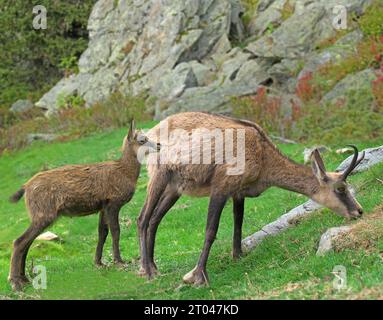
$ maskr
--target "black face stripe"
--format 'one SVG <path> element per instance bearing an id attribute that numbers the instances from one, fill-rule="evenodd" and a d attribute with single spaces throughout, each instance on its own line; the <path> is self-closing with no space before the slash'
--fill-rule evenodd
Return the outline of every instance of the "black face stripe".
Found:
<path id="1" fill-rule="evenodd" d="M 357 210 L 355 202 L 352 196 L 348 190 L 347 192 L 341 193 L 334 192 L 336 196 L 340 201 L 340 202 L 344 204 L 346 208 L 349 212 Z"/>

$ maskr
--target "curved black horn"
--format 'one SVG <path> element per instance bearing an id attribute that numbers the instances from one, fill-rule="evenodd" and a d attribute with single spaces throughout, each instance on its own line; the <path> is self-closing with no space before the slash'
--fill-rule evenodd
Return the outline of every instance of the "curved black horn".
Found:
<path id="1" fill-rule="evenodd" d="M 347 178 L 352 172 L 360 163 L 364 158 L 365 157 L 365 153 L 364 151 L 362 156 L 358 161 L 359 152 L 357 147 L 353 145 L 348 145 L 348 147 L 350 147 L 354 149 L 354 156 L 349 167 L 346 169 L 342 175 L 342 179 L 345 181 Z"/>

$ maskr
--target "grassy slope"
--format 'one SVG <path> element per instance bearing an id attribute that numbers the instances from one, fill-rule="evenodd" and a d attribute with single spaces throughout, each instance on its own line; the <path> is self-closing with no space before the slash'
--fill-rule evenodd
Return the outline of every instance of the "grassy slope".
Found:
<path id="1" fill-rule="evenodd" d="M 61 243 L 34 243 L 29 255 L 27 265 L 30 271 L 32 263 L 46 265 L 48 273 L 48 290 L 38 291 L 28 287 L 23 295 L 12 294 L 7 279 L 12 240 L 18 237 L 28 225 L 29 221 L 22 201 L 16 205 L 9 204 L 6 199 L 34 174 L 44 168 L 51 168 L 70 163 L 90 163 L 118 157 L 124 129 L 112 132 L 101 134 L 68 143 L 57 143 L 48 145 L 38 144 L 18 153 L 0 158 L 0 215 L 2 223 L 0 227 L 0 298 L 85 299 L 177 299 L 300 298 L 352 298 L 361 297 L 374 298 L 383 294 L 383 277 L 382 258 L 378 250 L 368 254 L 364 250 L 333 253 L 321 258 L 314 256 L 320 236 L 327 228 L 344 224 L 344 220 L 326 209 L 302 221 L 300 225 L 274 238 L 267 239 L 258 248 L 238 262 L 233 262 L 231 258 L 232 219 L 230 205 L 224 211 L 217 239 L 211 253 L 208 268 L 212 285 L 208 288 L 195 288 L 182 285 L 181 277 L 195 266 L 203 242 L 207 203 L 207 199 L 192 199 L 184 197 L 166 217 L 160 227 L 156 250 L 157 261 L 162 275 L 150 283 L 136 276 L 135 272 L 138 268 L 138 248 L 135 221 L 144 201 L 147 176 L 144 170 L 141 175 L 135 196 L 131 202 L 123 208 L 121 215 L 122 233 L 121 245 L 123 257 L 132 263 L 123 271 L 111 266 L 108 270 L 97 270 L 92 264 L 97 236 L 97 216 L 74 219 L 62 218 L 49 229 L 64 238 Z M 296 205 L 306 201 L 304 197 L 273 188 L 259 198 L 247 200 L 244 235 L 249 235 Z M 366 173 L 353 177 L 352 182 L 358 187 L 360 201 L 368 212 L 383 201 L 383 185 L 375 178 L 383 176 L 383 164 Z M 348 272 L 348 289 L 339 293 L 332 288 L 333 276 L 331 272 L 336 265 L 344 265 Z M 295 159 L 301 159 L 302 146 L 282 146 L 283 150 Z M 325 156 L 329 169 L 334 169 L 344 157 L 332 153 Z M 109 238 L 104 249 L 105 260 L 111 262 Z M 383 246 L 382 240 L 378 245 L 382 252 Z"/>

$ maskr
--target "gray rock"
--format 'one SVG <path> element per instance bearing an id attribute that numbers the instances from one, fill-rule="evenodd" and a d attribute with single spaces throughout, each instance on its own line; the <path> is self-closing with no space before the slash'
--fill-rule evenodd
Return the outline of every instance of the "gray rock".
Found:
<path id="1" fill-rule="evenodd" d="M 58 137 L 58 135 L 52 134 L 46 134 L 36 133 L 34 134 L 28 134 L 27 137 L 27 143 L 30 144 L 35 141 L 38 141 L 51 142 L 57 139 Z"/>
<path id="2" fill-rule="evenodd" d="M 52 114 L 58 110 L 60 106 L 59 104 L 60 100 L 72 95 L 76 95 L 79 91 L 81 87 L 85 87 L 92 76 L 89 74 L 80 74 L 78 75 L 72 75 L 67 78 L 64 78 L 61 80 L 48 92 L 36 103 L 36 106 L 44 110 L 48 111 L 48 115 Z"/>
<path id="3" fill-rule="evenodd" d="M 273 85 L 277 90 L 294 95 L 296 86 L 296 71 L 302 61 L 307 61 L 307 55 L 312 58 L 307 63 L 305 72 L 330 59 L 339 57 L 342 53 L 341 49 L 328 50 L 317 57 L 312 52 L 318 43 L 336 33 L 332 25 L 333 15 L 332 10 L 335 5 L 345 5 L 350 12 L 362 12 L 372 0 L 289 0 L 290 5 L 296 6 L 294 14 L 285 21 L 280 21 L 286 0 L 263 0 L 259 2 L 254 28 L 255 33 L 262 35 L 270 23 L 276 23 L 276 31 L 252 42 L 244 49 L 237 47 L 233 49 L 229 39 L 243 40 L 242 7 L 240 0 L 98 0 L 94 6 L 88 22 L 89 44 L 79 61 L 79 74 L 63 79 L 40 99 L 37 105 L 47 111 L 47 115 L 54 113 L 59 107 L 58 101 L 70 95 L 80 95 L 89 107 L 118 90 L 125 95 L 136 95 L 144 93 L 158 98 L 156 115 L 160 118 L 173 112 L 190 110 L 231 111 L 228 103 L 232 97 L 254 94 L 259 84 Z M 354 34 L 344 41 L 350 49 L 359 38 Z"/>
<path id="4" fill-rule="evenodd" d="M 172 70 L 167 74 L 162 77 L 160 82 L 157 83 L 152 89 L 152 94 L 159 98 L 165 98 L 172 99 L 181 96 L 186 89 L 198 86 L 198 81 L 194 73 L 193 69 L 191 65 L 187 63 L 180 63 L 176 68 Z M 199 80 L 203 81 L 202 79 Z"/>
<path id="5" fill-rule="evenodd" d="M 179 74 L 175 68 L 184 62 L 201 61 L 214 54 L 226 52 L 232 48 L 227 37 L 231 34 L 240 38 L 244 35 L 241 17 L 243 9 L 239 0 L 190 0 L 184 1 L 176 0 L 98 0 L 94 6 L 88 22 L 89 38 L 89 44 L 87 49 L 82 55 L 79 61 L 79 75 L 62 80 L 38 101 L 38 106 L 53 113 L 57 108 L 57 97 L 77 94 L 84 98 L 88 106 L 103 100 L 116 90 L 120 90 L 123 94 L 139 94 L 145 92 L 159 93 L 158 88 L 164 89 L 161 83 L 164 75 Z M 183 91 L 178 88 L 170 90 L 171 84 L 175 82 L 178 78 L 171 80 L 170 75 L 165 86 L 170 100 L 176 91 Z M 198 85 L 207 83 L 204 78 L 208 74 L 206 69 L 200 68 L 197 81 Z M 190 87 L 191 72 L 188 77 L 185 89 Z"/>
<path id="6" fill-rule="evenodd" d="M 313 73 L 319 69 L 322 66 L 329 63 L 335 63 L 340 61 L 346 58 L 355 52 L 355 48 L 362 39 L 363 38 L 363 34 L 360 30 L 356 30 L 346 35 L 336 42 L 334 45 L 327 48 L 318 53 L 316 52 L 308 55 L 305 59 L 305 65 L 299 74 L 298 79 L 299 79 L 308 73 Z"/>
<path id="7" fill-rule="evenodd" d="M 302 57 L 308 52 L 313 50 L 318 41 L 322 40 L 335 33 L 335 29 L 331 32 L 323 32 L 320 21 L 324 19 L 326 15 L 326 11 L 323 6 L 315 6 L 305 11 L 304 19 L 298 15 L 294 15 L 282 23 L 283 24 L 270 35 L 266 35 L 248 46 L 247 49 L 256 56 L 275 59 L 281 59 L 285 58 L 296 59 Z"/>
<path id="8" fill-rule="evenodd" d="M 334 244 L 334 242 L 339 235 L 347 233 L 351 230 L 351 227 L 347 226 L 342 226 L 344 227 L 338 227 L 332 228 L 326 231 L 321 237 L 318 249 L 316 255 L 318 256 L 322 256 L 329 252 L 333 250 Z"/>
<path id="9" fill-rule="evenodd" d="M 10 111 L 14 112 L 15 113 L 21 113 L 29 110 L 33 108 L 34 106 L 34 105 L 31 101 L 27 100 L 19 100 L 12 104 Z"/>
<path id="10" fill-rule="evenodd" d="M 257 37 L 263 35 L 271 25 L 276 26 L 274 25 L 279 25 L 282 21 L 282 14 L 281 12 L 287 0 L 278 0 L 274 1 L 263 1 L 258 4 L 257 10 L 254 15 L 250 22 L 248 29 L 249 34 Z"/>
<path id="11" fill-rule="evenodd" d="M 206 65 L 200 63 L 196 61 L 192 61 L 188 63 L 190 67 L 191 67 L 197 81 L 197 86 L 201 87 L 206 86 L 207 86 L 213 82 L 214 76 L 215 75 L 214 70 L 212 70 Z"/>
<path id="12" fill-rule="evenodd" d="M 376 79 L 376 75 L 373 69 L 367 69 L 360 72 L 353 74 L 349 75 L 338 83 L 334 88 L 323 97 L 322 103 L 334 103 L 340 99 L 344 99 L 347 100 L 355 94 L 359 93 L 363 94 L 364 99 L 373 99 L 372 88 L 372 81 Z"/>
<path id="13" fill-rule="evenodd" d="M 256 56 L 272 59 L 281 59 L 286 58 L 295 59 L 304 57 L 309 52 L 313 51 L 318 44 L 336 34 L 336 30 L 333 25 L 335 17 L 333 10 L 335 6 L 345 6 L 350 14 L 354 12 L 362 13 L 372 0 L 318 0 L 318 1 L 304 0 L 289 2 L 295 4 L 296 9 L 293 15 L 286 20 L 270 35 L 266 35 L 248 45 L 247 49 Z M 271 10 L 272 5 L 279 3 L 275 1 L 271 2 L 269 1 L 264 5 L 257 7 L 267 10 Z M 260 26 L 264 28 L 264 24 Z"/>

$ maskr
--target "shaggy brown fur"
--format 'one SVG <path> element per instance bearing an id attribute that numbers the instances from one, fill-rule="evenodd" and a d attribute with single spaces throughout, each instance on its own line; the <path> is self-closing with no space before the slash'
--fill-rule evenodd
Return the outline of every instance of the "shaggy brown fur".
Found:
<path id="1" fill-rule="evenodd" d="M 345 216 L 359 216 L 362 209 L 348 190 L 347 185 L 341 174 L 327 174 L 318 151 L 313 152 L 312 168 L 298 164 L 283 155 L 258 125 L 249 121 L 236 119 L 200 112 L 189 112 L 171 116 L 155 127 L 148 133 L 148 137 L 154 141 L 160 141 L 163 146 L 161 153 L 166 160 L 166 152 L 172 156 L 177 153 L 177 147 L 180 143 L 177 139 L 169 141 L 167 147 L 161 139 L 160 134 L 166 123 L 169 130 L 169 135 L 180 129 L 185 130 L 190 135 L 198 129 L 204 128 L 210 130 L 240 129 L 245 130 L 245 169 L 242 175 L 228 175 L 226 170 L 232 166 L 226 162 L 218 165 L 215 161 L 215 143 L 212 143 L 212 164 L 182 164 L 181 157 L 179 161 L 156 164 L 151 163 L 148 167 L 150 177 L 147 198 L 138 221 L 140 239 L 141 261 L 141 274 L 151 277 L 158 271 L 154 261 L 154 247 L 156 231 L 161 220 L 167 212 L 179 198 L 183 194 L 199 197 L 210 196 L 205 243 L 197 267 L 183 278 L 185 282 L 200 285 L 208 282 L 206 267 L 207 260 L 211 246 L 215 238 L 222 210 L 228 198 L 233 197 L 234 228 L 233 247 L 233 258 L 239 258 L 242 254 L 241 248 L 242 228 L 244 209 L 244 198 L 249 197 L 256 197 L 269 188 L 275 186 L 305 195 Z M 235 133 L 234 133 L 234 156 L 238 153 Z"/>
<path id="2" fill-rule="evenodd" d="M 37 174 L 31 179 L 15 194 L 9 199 L 15 203 L 25 194 L 25 202 L 31 218 L 31 224 L 24 234 L 14 242 L 14 249 L 11 261 L 9 280 L 15 290 L 19 290 L 28 280 L 25 274 L 25 263 L 28 250 L 33 241 L 44 229 L 50 225 L 60 216 L 83 216 L 100 212 L 99 225 L 99 236 L 95 259 L 96 265 L 102 265 L 101 260 L 104 244 L 110 228 L 113 240 L 113 251 L 115 263 L 123 263 L 120 255 L 119 242 L 120 233 L 119 220 L 119 212 L 122 206 L 131 200 L 134 193 L 141 165 L 137 158 L 137 153 L 140 146 L 145 145 L 157 149 L 159 145 L 151 143 L 143 134 L 135 133 L 132 122 L 128 136 L 124 139 L 123 154 L 120 160 L 87 165 L 70 165 Z"/>

